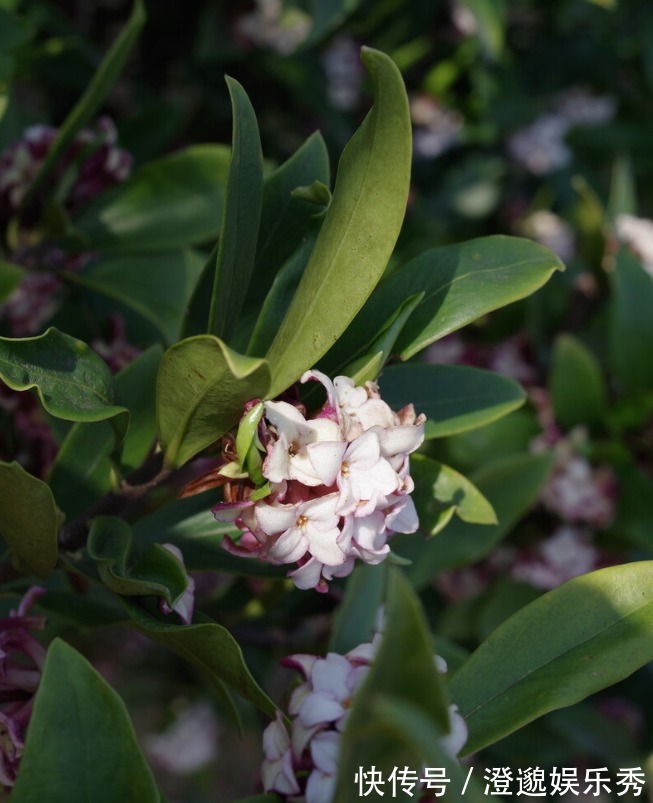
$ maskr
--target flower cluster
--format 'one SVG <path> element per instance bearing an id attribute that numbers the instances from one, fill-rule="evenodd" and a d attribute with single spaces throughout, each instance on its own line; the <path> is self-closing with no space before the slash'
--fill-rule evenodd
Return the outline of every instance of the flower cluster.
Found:
<path id="1" fill-rule="evenodd" d="M 259 438 L 266 455 L 260 471 L 269 484 L 269 494 L 263 498 L 249 491 L 249 496 L 219 504 L 212 510 L 219 521 L 235 521 L 243 532 L 237 543 L 225 538 L 225 546 L 235 554 L 256 557 L 275 564 L 300 563 L 290 574 L 298 588 L 326 591 L 328 579 L 349 575 L 357 558 L 373 565 L 382 562 L 389 553 L 388 538 L 393 532 L 414 533 L 419 523 L 410 494 L 414 487 L 409 472 L 409 456 L 423 441 L 424 415 L 417 416 L 411 404 L 395 414 L 382 399 L 374 382 L 358 387 L 349 377 L 339 376 L 333 382 L 319 371 L 308 371 L 301 381 L 318 380 L 327 390 L 327 402 L 314 418 L 307 419 L 299 407 L 284 401 L 265 401 L 264 415 L 259 426 Z"/>
<path id="2" fill-rule="evenodd" d="M 33 696 L 38 687 L 47 651 L 28 631 L 45 627 L 45 618 L 37 616 L 28 616 L 27 612 L 37 597 L 45 593 L 41 587 L 33 587 L 25 594 L 16 611 L 11 611 L 8 617 L 0 618 L 0 787 L 13 787 L 24 748 L 25 733 L 32 712 Z"/>
<path id="3" fill-rule="evenodd" d="M 96 130 L 84 129 L 79 132 L 58 166 L 56 177 L 60 177 L 72 166 L 76 166 L 76 178 L 66 202 L 66 207 L 74 213 L 110 186 L 124 181 L 130 173 L 132 160 L 129 154 L 116 146 L 116 129 L 111 119 L 104 117 L 98 121 Z M 9 217 L 17 211 L 46 157 L 58 133 L 56 128 L 44 125 L 35 125 L 27 129 L 21 139 L 13 143 L 0 154 L 0 217 Z"/>
<path id="4" fill-rule="evenodd" d="M 304 681 L 295 688 L 289 703 L 289 713 L 292 718 L 290 734 L 281 714 L 266 728 L 263 737 L 264 761 L 262 767 L 262 777 L 265 790 L 277 792 L 293 799 L 301 794 L 306 803 L 331 803 L 334 797 L 337 780 L 340 743 L 353 699 L 368 672 L 376 654 L 382 635 L 377 633 L 372 642 L 359 645 L 345 655 L 329 652 L 325 658 L 304 654 L 290 656 L 282 662 L 286 666 L 298 670 Z M 450 733 L 441 740 L 441 747 L 450 757 L 455 757 L 467 740 L 467 728 L 455 705 L 449 707 Z M 436 665 L 439 671 L 446 672 L 446 663 L 436 655 Z"/>

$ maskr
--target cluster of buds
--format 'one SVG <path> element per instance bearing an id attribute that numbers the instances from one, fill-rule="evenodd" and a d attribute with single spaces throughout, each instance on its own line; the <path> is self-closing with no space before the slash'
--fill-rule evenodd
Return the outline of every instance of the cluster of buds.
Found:
<path id="1" fill-rule="evenodd" d="M 0 787 L 8 788 L 13 786 L 24 747 L 25 732 L 31 715 L 34 694 L 38 688 L 47 650 L 27 631 L 44 628 L 45 617 L 28 616 L 28 610 L 37 598 L 46 592 L 41 587 L 32 587 L 25 595 L 16 610 L 12 610 L 8 617 L 0 618 Z"/>
<path id="2" fill-rule="evenodd" d="M 249 467 L 249 483 L 236 495 L 226 488 L 225 500 L 212 509 L 219 521 L 234 521 L 243 532 L 237 542 L 227 537 L 224 544 L 231 552 L 277 564 L 300 563 L 290 575 L 298 588 L 325 591 L 329 580 L 350 574 L 356 558 L 373 565 L 381 562 L 389 555 L 388 537 L 396 532 L 415 533 L 419 522 L 410 494 L 414 487 L 409 472 L 409 454 L 419 447 L 424 437 L 424 415 L 417 416 L 411 404 L 396 413 L 382 400 L 374 382 L 359 387 L 348 377 L 340 376 L 333 381 L 318 371 L 308 371 L 300 381 L 321 381 L 327 392 L 327 402 L 314 418 L 307 419 L 299 407 L 284 401 L 260 402 L 247 412 L 243 421 L 256 420 L 256 435 L 239 461 Z"/>
<path id="3" fill-rule="evenodd" d="M 346 724 L 353 700 L 372 664 L 382 636 L 377 632 L 372 642 L 359 645 L 346 654 L 328 653 L 325 658 L 304 654 L 290 656 L 281 663 L 286 666 L 298 670 L 304 681 L 294 689 L 289 704 L 289 713 L 292 718 L 290 733 L 280 712 L 263 734 L 264 761 L 262 767 L 262 780 L 266 791 L 279 793 L 291 800 L 301 799 L 307 803 L 333 803 L 336 788 L 341 738 Z M 443 751 L 453 758 L 459 753 L 467 739 L 467 728 L 455 705 L 449 706 L 449 733 L 440 740 Z M 437 655 L 435 659 L 438 671 L 447 672 L 446 663 Z"/>
<path id="4" fill-rule="evenodd" d="M 58 165 L 55 178 L 61 178 L 74 164 L 76 171 L 76 176 L 66 201 L 66 208 L 73 213 L 78 211 L 87 203 L 112 185 L 122 182 L 129 176 L 132 160 L 129 154 L 116 146 L 116 129 L 110 118 L 104 117 L 98 121 L 96 130 L 84 129 L 79 132 Z M 35 125 L 28 128 L 21 139 L 8 146 L 0 156 L 0 217 L 8 218 L 15 214 L 28 192 L 58 133 L 56 128 L 44 125 Z"/>

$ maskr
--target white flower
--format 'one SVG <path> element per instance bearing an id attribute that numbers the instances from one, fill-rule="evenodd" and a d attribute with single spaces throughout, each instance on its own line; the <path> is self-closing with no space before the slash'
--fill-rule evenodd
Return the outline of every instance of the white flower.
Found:
<path id="1" fill-rule="evenodd" d="M 262 780 L 265 791 L 275 791 L 283 794 L 290 795 L 299 793 L 300 789 L 293 766 L 293 759 L 290 739 L 281 712 L 277 712 L 275 720 L 268 725 L 263 734 L 263 747 L 265 758 L 262 767 Z"/>
<path id="2" fill-rule="evenodd" d="M 337 449 L 342 438 L 339 426 L 336 422 L 325 418 L 307 421 L 297 408 L 285 402 L 265 402 L 265 415 L 276 431 L 277 439 L 271 446 L 263 466 L 263 472 L 266 478 L 273 482 L 291 479 L 298 480 L 304 485 L 313 486 L 321 485 L 322 481 L 309 457 L 309 446 L 322 442 L 328 442 L 330 450 Z"/>

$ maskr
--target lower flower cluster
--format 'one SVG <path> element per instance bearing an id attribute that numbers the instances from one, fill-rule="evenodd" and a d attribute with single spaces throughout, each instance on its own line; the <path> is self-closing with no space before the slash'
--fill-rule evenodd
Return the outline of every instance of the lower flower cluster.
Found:
<path id="1" fill-rule="evenodd" d="M 372 664 L 382 635 L 377 633 L 372 642 L 361 644 L 346 654 L 328 653 L 325 658 L 304 654 L 290 656 L 281 663 L 299 671 L 304 680 L 294 691 L 289 702 L 289 713 L 292 718 L 290 730 L 286 727 L 283 715 L 279 711 L 275 720 L 266 729 L 263 736 L 264 761 L 262 767 L 262 778 L 265 791 L 279 793 L 291 800 L 301 800 L 307 803 L 333 803 L 338 777 L 338 763 L 342 736 L 353 700 Z M 455 705 L 449 707 L 450 732 L 441 741 L 442 750 L 454 758 L 467 740 L 467 728 Z M 439 671 L 446 671 L 446 664 L 441 658 L 435 657 Z"/>
<path id="2" fill-rule="evenodd" d="M 300 381 L 316 380 L 324 384 L 328 400 L 315 417 L 307 419 L 299 406 L 285 401 L 265 401 L 258 431 L 258 442 L 265 455 L 259 470 L 265 487 L 248 486 L 240 497 L 214 506 L 215 519 L 234 522 L 243 532 L 237 542 L 226 537 L 225 545 L 231 552 L 277 564 L 299 563 L 299 567 L 289 574 L 298 588 L 326 591 L 328 580 L 350 574 L 356 559 L 372 564 L 380 563 L 389 555 L 388 537 L 396 532 L 412 533 L 419 525 L 411 495 L 414 485 L 409 473 L 409 455 L 423 442 L 425 417 L 416 415 L 412 404 L 395 413 L 381 398 L 377 387 L 372 381 L 358 387 L 349 377 L 339 376 L 333 381 L 318 371 L 308 371 Z"/>

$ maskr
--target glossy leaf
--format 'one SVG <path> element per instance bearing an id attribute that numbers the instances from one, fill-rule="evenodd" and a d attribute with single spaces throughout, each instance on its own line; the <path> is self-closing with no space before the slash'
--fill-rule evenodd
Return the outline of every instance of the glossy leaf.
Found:
<path id="1" fill-rule="evenodd" d="M 128 609 L 135 623 L 147 636 L 177 653 L 208 674 L 212 680 L 225 684 L 270 717 L 275 717 L 276 706 L 255 681 L 245 663 L 239 645 L 226 628 L 214 623 L 209 623 L 186 625 L 176 625 L 163 622 L 136 605 L 129 605 Z"/>
<path id="2" fill-rule="evenodd" d="M 315 219 L 321 210 L 319 206 L 296 197 L 293 193 L 298 187 L 318 182 L 328 186 L 330 182 L 329 158 L 325 143 L 320 133 L 315 131 L 292 156 L 269 175 L 264 181 L 261 220 L 253 278 L 248 291 L 247 306 L 259 306 L 269 291 L 273 281 L 281 268 L 291 257 L 303 241 L 308 231 L 319 227 Z"/>
<path id="3" fill-rule="evenodd" d="M 6 261 L 0 260 L 0 302 L 4 301 L 20 283 L 26 274 L 25 269 L 18 265 Z"/>
<path id="4" fill-rule="evenodd" d="M 63 641 L 56 639 L 49 648 L 30 723 L 19 775 L 11 794 L 13 803 L 32 803 L 37 800 L 52 803 L 113 803 L 117 800 L 137 800 L 141 803 L 158 803 L 159 795 L 150 770 L 140 750 L 124 704 L 117 694 L 85 659 Z"/>
<path id="5" fill-rule="evenodd" d="M 310 234 L 298 248 L 280 268 L 264 301 L 253 329 L 247 349 L 248 354 L 254 356 L 263 356 L 280 328 L 286 315 L 315 245 L 315 234 Z"/>
<path id="6" fill-rule="evenodd" d="M 653 588 L 650 581 L 653 561 L 609 567 L 574 579 L 549 592 L 522 609 L 494 631 L 452 678 L 450 689 L 470 729 L 465 753 L 471 753 L 495 741 L 549 711 L 573 704 L 596 692 L 621 680 L 653 658 Z"/>
<path id="7" fill-rule="evenodd" d="M 520 407 L 525 402 L 525 394 L 520 385 L 508 378 L 492 372 L 470 366 L 411 364 L 407 365 L 391 366 L 385 369 L 379 379 L 380 390 L 385 401 L 394 409 L 398 410 L 410 403 L 414 404 L 416 412 L 427 415 L 425 434 L 426 439 L 448 436 L 483 426 L 502 417 Z"/>
<path id="8" fill-rule="evenodd" d="M 371 331 L 377 330 L 408 297 L 424 291 L 424 297 L 399 336 L 396 349 L 403 359 L 408 359 L 431 343 L 492 311 L 532 294 L 548 280 L 554 271 L 564 269 L 557 257 L 541 245 L 525 239 L 497 235 L 428 250 L 397 269 L 379 286 L 325 361 L 327 367 L 343 364 L 343 360 L 367 352 Z"/>
<path id="9" fill-rule="evenodd" d="M 615 270 L 610 274 L 613 291 L 611 308 L 609 340 L 609 356 L 613 371 L 623 391 L 629 393 L 653 388 L 653 361 L 651 357 L 653 350 L 653 317 L 650 312 L 653 307 L 653 280 L 642 267 L 635 256 L 625 248 L 621 248 L 616 257 Z"/>
<path id="10" fill-rule="evenodd" d="M 215 239 L 219 233 L 230 152 L 226 146 L 205 144 L 192 146 L 144 165 L 123 185 L 113 191 L 104 194 L 75 219 L 75 227 L 89 238 L 93 247 L 103 252 L 119 253 L 156 252 L 181 249 Z"/>
<path id="11" fill-rule="evenodd" d="M 387 572 L 387 567 L 385 563 L 374 565 L 359 563 L 348 578 L 344 595 L 335 613 L 331 638 L 329 644 L 329 651 L 344 654 L 360 644 L 371 641 L 375 631 L 377 613 L 383 601 Z"/>
<path id="12" fill-rule="evenodd" d="M 101 106 L 120 74 L 146 20 L 146 12 L 142 0 L 134 0 L 132 12 L 127 22 L 107 53 L 81 97 L 58 130 L 57 134 L 30 186 L 28 193 L 22 203 L 22 208 L 26 207 L 37 191 L 51 174 L 58 162 L 72 142 L 77 134 L 93 117 Z"/>
<path id="13" fill-rule="evenodd" d="M 46 411 L 54 416 L 65 420 L 90 422 L 109 419 L 114 429 L 117 443 L 122 442 L 129 422 L 129 415 L 125 408 L 114 404 L 115 391 L 112 377 L 107 366 L 86 344 L 51 327 L 41 336 L 20 339 L 0 338 L 0 376 L 12 389 L 22 391 L 35 388 Z"/>
<path id="14" fill-rule="evenodd" d="M 363 304 L 383 273 L 401 228 L 409 188 L 411 149 L 410 119 L 405 89 L 398 69 L 386 55 L 364 47 L 361 58 L 372 76 L 375 92 L 375 105 L 344 150 L 340 161 L 334 194 L 312 254 L 286 317 L 267 354 L 273 373 L 270 396 L 274 397 L 295 381 L 329 349 Z"/>
<path id="15" fill-rule="evenodd" d="M 52 489 L 59 506 L 69 518 L 79 515 L 98 498 L 110 490 L 111 463 L 109 459 L 113 446 L 113 435 L 108 422 L 79 423 L 73 426 L 61 444 L 48 478 L 48 483 Z M 152 447 L 156 435 L 154 400 L 157 370 L 162 356 L 162 348 L 154 346 L 141 354 L 115 376 L 116 399 L 130 411 L 130 427 L 125 440 L 120 463 L 126 472 L 131 471 L 140 466 Z"/>
<path id="16" fill-rule="evenodd" d="M 166 344 L 173 344 L 179 339 L 180 329 L 189 299 L 202 271 L 204 259 L 199 253 L 189 250 L 155 254 L 148 254 L 100 258 L 77 272 L 65 274 L 67 280 L 121 303 L 155 326 Z"/>
<path id="17" fill-rule="evenodd" d="M 638 209 L 633 165 L 630 159 L 622 155 L 616 159 L 613 166 L 608 211 L 612 221 L 619 215 L 637 215 Z"/>
<path id="18" fill-rule="evenodd" d="M 241 311 L 254 267 L 263 193 L 263 168 L 261 146 L 255 112 L 243 87 L 234 79 L 226 77 L 231 99 L 233 119 L 232 151 L 228 177 L 224 210 L 215 270 L 215 276 L 206 332 L 226 339 L 230 336 Z"/>
<path id="19" fill-rule="evenodd" d="M 571 335 L 560 335 L 554 344 L 549 382 L 549 387 L 556 419 L 564 428 L 569 429 L 577 425 L 595 426 L 601 423 L 606 411 L 607 391 L 599 363 L 591 352 L 579 341 Z"/>
<path id="20" fill-rule="evenodd" d="M 0 495 L 2 502 L 0 509 L 0 533 L 23 569 L 39 577 L 47 577 L 55 567 L 57 559 L 57 535 L 59 519 L 53 495 L 46 483 L 28 473 L 16 462 L 10 463 L 0 462 Z"/>
<path id="21" fill-rule="evenodd" d="M 479 490 L 465 477 L 453 469 L 427 457 L 418 454 L 411 457 L 410 468 L 411 475 L 415 483 L 415 490 L 412 495 L 419 514 L 421 528 L 433 533 L 433 525 L 444 510 L 451 507 L 461 520 L 469 523 L 486 525 L 497 524 L 497 519 L 492 506 Z"/>
<path id="22" fill-rule="evenodd" d="M 418 543 L 414 563 L 407 570 L 407 575 L 417 588 L 423 588 L 437 572 L 475 562 L 490 552 L 506 535 L 535 502 L 548 476 L 552 466 L 551 454 L 511 456 L 483 468 L 469 478 L 493 507 L 499 524 L 482 526 L 455 519 L 435 538 L 425 543 Z M 395 535 L 396 549 L 400 554 L 405 554 L 401 544 L 406 538 Z"/>
<path id="23" fill-rule="evenodd" d="M 266 361 L 237 354 L 214 336 L 204 335 L 187 339 L 170 348 L 163 356 L 157 381 L 157 424 L 160 440 L 165 452 L 165 461 L 168 466 L 179 467 L 200 451 L 216 441 L 240 419 L 246 401 L 263 397 L 269 387 L 270 375 Z"/>
<path id="24" fill-rule="evenodd" d="M 366 768 L 375 766 L 385 779 L 395 766 L 420 766 L 422 756 L 415 754 L 412 745 L 384 727 L 375 710 L 380 700 L 390 698 L 400 703 L 420 709 L 436 731 L 443 734 L 449 730 L 447 703 L 442 680 L 435 666 L 434 650 L 426 621 L 418 599 L 399 570 L 395 568 L 389 572 L 385 628 L 384 635 L 373 664 L 362 686 L 356 696 L 343 734 L 340 757 L 339 778 L 335 799 L 347 803 L 360 800 L 357 786 L 352 780 L 361 766 Z"/>
<path id="25" fill-rule="evenodd" d="M 87 549 L 89 556 L 96 562 L 99 576 L 107 588 L 117 594 L 128 596 L 156 596 L 165 600 L 170 607 L 183 595 L 188 585 L 188 578 L 183 565 L 172 553 L 159 544 L 151 544 L 142 557 L 136 558 L 133 554 L 133 535 L 130 525 L 120 519 L 108 516 L 98 516 L 93 519 L 88 536 Z"/>

